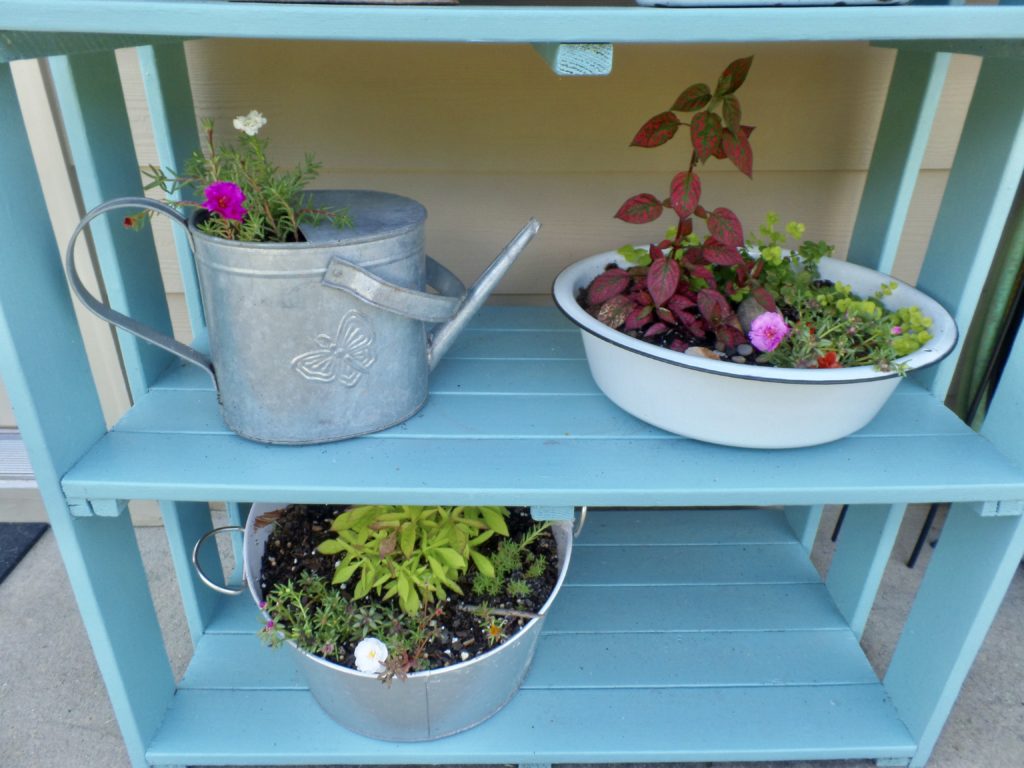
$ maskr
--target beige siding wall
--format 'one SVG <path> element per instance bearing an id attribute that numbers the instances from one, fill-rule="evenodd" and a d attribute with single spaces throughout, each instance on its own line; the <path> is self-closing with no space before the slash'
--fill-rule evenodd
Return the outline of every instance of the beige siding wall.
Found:
<path id="1" fill-rule="evenodd" d="M 706 202 L 733 206 L 750 227 L 769 209 L 806 222 L 811 236 L 830 240 L 846 251 L 895 52 L 864 44 L 616 46 L 614 74 L 605 78 L 557 78 L 528 45 L 346 44 L 211 40 L 187 44 L 197 114 L 216 117 L 223 138 L 230 135 L 230 118 L 255 107 L 267 115 L 273 155 L 282 164 L 294 163 L 308 150 L 324 162 L 323 185 L 383 189 L 413 196 L 428 205 L 428 250 L 470 281 L 530 215 L 541 219 L 545 228 L 498 289 L 510 300 L 546 294 L 556 272 L 581 256 L 660 236 L 663 222 L 636 228 L 611 218 L 621 201 L 637 191 L 663 192 L 685 155 L 680 139 L 654 151 L 628 147 L 630 138 L 647 117 L 668 106 L 681 89 L 696 80 L 713 81 L 722 65 L 739 56 L 753 54 L 756 62 L 741 95 L 745 121 L 754 125 L 755 180 L 751 181 L 715 160 L 703 173 Z M 976 59 L 955 56 L 902 243 L 897 274 L 912 280 L 925 250 L 977 70 Z M 42 150 L 44 184 L 58 231 L 66 234 L 77 212 L 42 98 L 35 98 L 29 111 L 30 134 L 50 139 Z M 157 163 L 137 62 L 132 50 L 118 54 L 141 164 Z M 184 305 L 168 224 L 156 227 L 171 309 L 179 336 L 189 335 Z M 112 375 L 100 384 L 115 411 L 125 403 Z M 0 427 L 14 422 L 0 387 Z M 39 86 L 39 77 L 22 64 L 22 84 Z M 97 347 L 105 337 L 95 325 L 90 331 Z"/>
<path id="2" fill-rule="evenodd" d="M 566 264 L 585 255 L 660 236 L 665 222 L 636 227 L 611 218 L 625 197 L 644 190 L 662 194 L 685 156 L 681 140 L 652 151 L 628 147 L 632 134 L 650 115 L 667 108 L 680 90 L 696 80 L 714 81 L 721 67 L 734 58 L 753 53 L 756 62 L 741 95 L 745 121 L 754 125 L 755 180 L 751 181 L 716 160 L 703 173 L 706 202 L 733 206 L 748 226 L 758 223 L 767 209 L 807 223 L 809 235 L 835 242 L 841 255 L 847 248 L 895 53 L 865 44 L 616 46 L 614 73 L 606 78 L 556 78 L 526 45 L 345 44 L 212 40 L 187 44 L 197 114 L 216 118 L 221 137 L 230 137 L 230 118 L 254 108 L 266 113 L 273 156 L 284 166 L 298 161 L 309 150 L 323 162 L 322 186 L 379 188 L 415 197 L 429 207 L 428 250 L 469 281 L 531 215 L 545 224 L 541 234 L 498 289 L 505 294 L 546 294 L 554 275 Z M 924 253 L 977 70 L 976 61 L 958 56 L 954 61 L 902 244 L 897 275 L 913 280 Z M 130 51 L 121 58 L 141 163 L 156 163 L 141 84 Z M 169 232 L 164 225 L 157 230 L 176 327 L 184 332 L 185 315 Z"/>

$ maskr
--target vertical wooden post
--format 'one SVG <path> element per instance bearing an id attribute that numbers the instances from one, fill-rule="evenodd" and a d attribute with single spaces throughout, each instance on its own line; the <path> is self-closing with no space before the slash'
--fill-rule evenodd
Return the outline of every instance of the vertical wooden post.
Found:
<path id="1" fill-rule="evenodd" d="M 89 208 L 117 197 L 142 195 L 142 185 L 114 52 L 103 52 L 53 58 L 50 62 L 84 205 Z M 171 326 L 154 243 L 151 232 L 131 232 L 123 227 L 121 218 L 109 216 L 94 223 L 91 230 L 108 300 L 113 308 L 169 335 Z M 169 354 L 120 330 L 118 337 L 131 392 L 136 398 L 144 394 L 172 359 Z"/>
<path id="2" fill-rule="evenodd" d="M 891 272 L 948 68 L 950 54 L 900 51 L 897 55 L 869 170 L 851 240 L 848 260 L 887 273 Z"/>
<path id="3" fill-rule="evenodd" d="M 918 751 L 911 763 L 914 767 L 925 765 L 1024 552 L 1024 517 L 981 517 L 972 505 L 953 504 L 884 679 L 885 686 L 907 728 L 918 741 Z"/>
<path id="4" fill-rule="evenodd" d="M 138 52 L 155 141 L 161 166 L 181 172 L 189 159 L 199 148 L 195 119 L 195 113 L 183 44 L 176 42 L 155 46 L 141 47 Z M 199 334 L 206 326 L 194 260 L 186 234 L 180 227 L 174 227 L 173 232 L 188 312 L 193 334 Z M 182 199 L 179 191 L 172 198 Z"/>
<path id="5" fill-rule="evenodd" d="M 826 584 L 836 604 L 857 636 L 861 636 L 880 584 L 905 510 L 905 505 L 874 505 L 851 505 L 847 510 L 835 552 L 826 579 Z"/>
<path id="6" fill-rule="evenodd" d="M 71 517 L 60 484 L 61 477 L 106 430 L 74 313 L 8 66 L 0 65 L 0 179 L 0 231 L 10 234 L 0 244 L 0 365 L 60 550 L 133 765 L 146 766 L 145 749 L 162 720 L 175 686 L 129 517 Z"/>
<path id="7" fill-rule="evenodd" d="M 980 71 L 954 162 L 917 286 L 944 305 L 955 317 L 963 339 L 977 306 L 983 285 L 988 274 L 1024 170 L 1024 60 L 991 58 L 985 60 Z M 941 399 L 945 396 L 955 371 L 960 346 L 954 353 L 937 365 L 913 375 Z"/>

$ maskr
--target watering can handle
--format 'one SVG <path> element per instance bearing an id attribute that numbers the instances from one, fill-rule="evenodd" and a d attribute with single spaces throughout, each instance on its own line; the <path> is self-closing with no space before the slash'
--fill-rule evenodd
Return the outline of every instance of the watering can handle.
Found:
<path id="1" fill-rule="evenodd" d="M 216 381 L 210 359 L 194 349 L 115 310 L 92 295 L 82 282 L 76 268 L 74 257 L 76 240 L 93 219 L 112 210 L 127 208 L 141 208 L 164 214 L 186 228 L 191 245 L 192 237 L 188 230 L 186 218 L 169 205 L 141 197 L 126 197 L 109 201 L 94 208 L 85 215 L 72 234 L 65 253 L 65 264 L 71 287 L 78 297 L 89 310 L 107 322 L 123 329 L 183 359 L 204 369 Z"/>
<path id="2" fill-rule="evenodd" d="M 336 255 L 331 258 L 322 280 L 323 285 L 344 291 L 375 307 L 406 317 L 430 323 L 444 323 L 453 318 L 461 306 L 465 295 L 465 286 L 457 277 L 432 258 L 427 257 L 427 283 L 438 290 L 438 294 L 427 293 L 397 285 L 387 281 L 367 270 Z"/>

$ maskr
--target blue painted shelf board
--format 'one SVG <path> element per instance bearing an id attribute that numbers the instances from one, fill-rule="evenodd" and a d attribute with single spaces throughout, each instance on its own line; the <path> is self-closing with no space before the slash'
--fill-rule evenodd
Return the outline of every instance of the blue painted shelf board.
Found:
<path id="1" fill-rule="evenodd" d="M 526 41 L 540 43 L 665 43 L 888 40 L 915 39 L 1003 39 L 1024 37 L 1024 7 L 913 5 L 893 7 L 710 8 L 665 9 L 637 7 L 630 2 L 596 5 L 474 5 L 471 1 L 452 6 L 383 6 L 245 3 L 222 0 L 5 0 L 0 6 L 0 27 L 39 32 L 61 32 L 71 28 L 82 33 L 152 34 L 155 29 L 166 35 L 192 36 L 200 29 L 206 36 L 293 39 L 511 43 Z"/>
<path id="2" fill-rule="evenodd" d="M 914 753 L 913 743 L 858 644 L 778 509 L 693 510 L 594 511 L 577 542 L 565 586 L 553 607 L 524 687 L 506 708 L 478 728 L 440 741 L 408 744 L 383 743 L 357 736 L 329 721 L 308 693 L 289 652 L 267 650 L 254 635 L 261 620 L 249 597 L 226 598 L 203 638 L 146 757 L 155 764 L 261 763 L 272 753 L 276 762 L 319 763 L 493 763 L 795 759 L 907 757 Z M 616 569 L 607 569 L 608 541 L 618 540 Z M 678 549 L 687 552 L 671 561 L 663 556 Z"/>
<path id="3" fill-rule="evenodd" d="M 551 308 L 487 307 L 435 371 L 428 405 L 408 422 L 381 433 L 341 442 L 314 446 L 266 446 L 237 437 L 223 425 L 210 378 L 190 365 L 175 365 L 62 479 L 68 498 L 322 502 L 449 503 L 622 506 L 751 505 L 821 503 L 932 502 L 939 487 L 944 501 L 1011 501 L 1024 499 L 1024 473 L 913 381 L 905 381 L 873 423 L 844 440 L 816 448 L 764 452 L 711 445 L 681 438 L 640 422 L 608 401 L 593 384 L 584 358 L 579 332 Z M 644 456 L 645 483 L 634 483 L 632 466 L 613 457 Z M 685 468 L 686 482 L 679 483 L 679 468 Z"/>

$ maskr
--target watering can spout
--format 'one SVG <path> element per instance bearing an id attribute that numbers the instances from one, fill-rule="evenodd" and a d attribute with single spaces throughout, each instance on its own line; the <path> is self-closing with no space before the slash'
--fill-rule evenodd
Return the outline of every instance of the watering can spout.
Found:
<path id="1" fill-rule="evenodd" d="M 532 217 L 527 224 L 506 246 L 465 295 L 455 315 L 432 333 L 427 351 L 429 368 L 433 369 L 452 345 L 458 336 L 493 291 L 506 272 L 540 229 L 540 222 Z"/>

